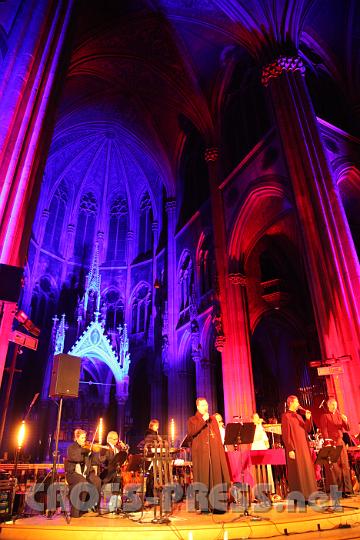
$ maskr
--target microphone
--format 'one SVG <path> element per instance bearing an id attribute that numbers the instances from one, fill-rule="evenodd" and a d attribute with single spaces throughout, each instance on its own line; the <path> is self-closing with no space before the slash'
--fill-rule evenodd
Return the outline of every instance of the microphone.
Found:
<path id="1" fill-rule="evenodd" d="M 297 412 L 300 412 L 304 414 L 306 413 L 306 409 L 305 409 L 301 406 L 299 406 L 297 410 Z"/>
<path id="2" fill-rule="evenodd" d="M 323 399 L 319 406 L 319 409 L 321 409 L 324 404 L 325 400 L 326 399 Z"/>

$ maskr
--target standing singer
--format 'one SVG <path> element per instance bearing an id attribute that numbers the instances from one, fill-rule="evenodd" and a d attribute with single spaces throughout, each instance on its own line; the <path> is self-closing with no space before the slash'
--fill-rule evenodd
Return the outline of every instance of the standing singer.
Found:
<path id="1" fill-rule="evenodd" d="M 346 415 L 340 413 L 337 407 L 337 402 L 334 398 L 330 398 L 327 402 L 327 412 L 322 413 L 320 420 L 320 429 L 324 439 L 332 439 L 337 446 L 342 446 L 342 450 L 338 462 L 332 464 L 332 467 L 325 467 L 326 481 L 327 487 L 331 484 L 336 484 L 338 488 L 342 493 L 343 497 L 348 497 L 352 495 L 352 484 L 350 472 L 350 468 L 346 448 L 343 439 L 343 433 L 350 429 Z"/>
<path id="2" fill-rule="evenodd" d="M 219 429 L 218 421 L 214 416 L 210 416 L 208 410 L 208 404 L 206 398 L 200 397 L 196 400 L 197 413 L 188 419 L 188 435 L 192 437 L 192 451 L 193 473 L 194 482 L 198 482 L 204 484 L 207 488 L 209 493 L 214 486 L 225 483 L 230 485 L 230 478 L 224 449 Z M 205 511 L 208 509 L 201 509 Z"/>
<path id="3" fill-rule="evenodd" d="M 308 409 L 305 412 L 306 422 L 297 412 L 301 408 L 297 397 L 292 395 L 287 398 L 287 412 L 283 414 L 281 423 L 282 425 L 282 438 L 285 446 L 288 475 L 289 491 L 297 491 L 301 493 L 306 501 L 311 494 L 317 491 L 317 485 L 315 475 L 313 462 L 311 456 L 307 433 L 311 431 L 312 426 L 310 421 L 311 413 Z"/>

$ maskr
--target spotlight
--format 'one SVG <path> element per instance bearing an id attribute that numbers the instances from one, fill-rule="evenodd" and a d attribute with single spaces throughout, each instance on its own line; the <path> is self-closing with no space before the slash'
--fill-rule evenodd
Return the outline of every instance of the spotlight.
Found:
<path id="1" fill-rule="evenodd" d="M 154 287 L 155 289 L 159 289 L 160 287 L 160 283 L 158 279 L 159 278 L 156 278 L 154 283 Z"/>
<path id="2" fill-rule="evenodd" d="M 15 319 L 30 333 L 36 337 L 40 335 L 40 328 L 39 328 L 33 323 L 25 312 L 21 310 L 19 310 L 15 315 Z"/>

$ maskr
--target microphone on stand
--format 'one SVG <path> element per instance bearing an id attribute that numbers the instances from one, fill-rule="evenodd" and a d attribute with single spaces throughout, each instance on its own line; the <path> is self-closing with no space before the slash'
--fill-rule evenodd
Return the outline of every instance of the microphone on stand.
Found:
<path id="1" fill-rule="evenodd" d="M 320 410 L 323 406 L 325 402 L 325 399 L 323 399 L 319 406 L 319 408 Z"/>

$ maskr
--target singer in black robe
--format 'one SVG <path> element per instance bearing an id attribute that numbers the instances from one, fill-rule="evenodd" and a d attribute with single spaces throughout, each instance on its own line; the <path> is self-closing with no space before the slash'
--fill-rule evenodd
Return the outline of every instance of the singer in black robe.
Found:
<path id="1" fill-rule="evenodd" d="M 326 489 L 329 490 L 332 484 L 336 485 L 345 497 L 352 495 L 353 490 L 352 485 L 349 461 L 345 444 L 343 438 L 344 431 L 349 431 L 350 427 L 346 416 L 340 413 L 337 407 L 337 401 L 332 398 L 327 401 L 327 410 L 324 411 L 320 419 L 320 431 L 324 439 L 332 439 L 335 446 L 342 446 L 342 450 L 338 462 L 334 463 L 330 467 L 326 463 L 325 470 Z"/>
<path id="2" fill-rule="evenodd" d="M 295 411 L 288 410 L 282 417 L 282 438 L 285 446 L 289 488 L 290 492 L 297 491 L 303 494 L 305 502 L 311 494 L 317 491 L 317 485 L 316 481 L 313 461 L 311 457 L 310 449 L 307 434 L 312 428 L 310 420 L 304 421 L 302 417 Z M 295 460 L 290 457 L 289 452 L 295 452 Z"/>
<path id="3" fill-rule="evenodd" d="M 208 487 L 209 493 L 213 487 L 220 484 L 230 484 L 230 477 L 224 449 L 222 442 L 218 424 L 215 416 L 210 416 L 206 422 L 201 414 L 198 410 L 196 414 L 188 419 L 188 435 L 192 437 L 192 446 L 193 476 L 194 482 L 199 482 Z"/>

